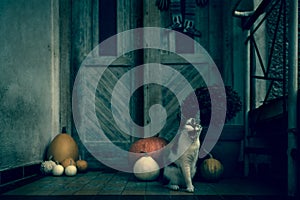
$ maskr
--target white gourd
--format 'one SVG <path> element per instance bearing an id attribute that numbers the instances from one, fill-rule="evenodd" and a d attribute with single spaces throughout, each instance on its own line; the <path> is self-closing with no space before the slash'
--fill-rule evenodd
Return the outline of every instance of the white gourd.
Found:
<path id="1" fill-rule="evenodd" d="M 155 160 L 150 156 L 146 155 L 137 160 L 135 164 L 134 165 L 133 170 L 135 177 L 141 180 L 147 181 L 151 181 L 156 179 L 159 176 L 160 170 L 159 166 Z"/>
<path id="2" fill-rule="evenodd" d="M 68 176 L 75 176 L 77 174 L 77 170 L 76 166 L 72 165 L 70 165 L 66 167 L 65 170 L 65 174 Z"/>
<path id="3" fill-rule="evenodd" d="M 58 164 L 53 168 L 52 173 L 54 176 L 61 176 L 64 172 L 64 167 L 61 165 Z"/>

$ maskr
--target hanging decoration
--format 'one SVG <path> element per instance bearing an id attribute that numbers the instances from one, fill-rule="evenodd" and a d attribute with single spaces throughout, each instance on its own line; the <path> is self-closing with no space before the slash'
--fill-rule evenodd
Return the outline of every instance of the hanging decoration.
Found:
<path id="1" fill-rule="evenodd" d="M 156 5 L 161 11 L 165 11 L 169 9 L 170 7 L 170 10 L 172 18 L 172 24 L 168 27 L 167 28 L 178 31 L 182 32 L 192 37 L 201 37 L 201 32 L 195 28 L 195 15 L 196 5 L 203 7 L 207 5 L 208 1 L 209 0 L 156 0 Z"/>

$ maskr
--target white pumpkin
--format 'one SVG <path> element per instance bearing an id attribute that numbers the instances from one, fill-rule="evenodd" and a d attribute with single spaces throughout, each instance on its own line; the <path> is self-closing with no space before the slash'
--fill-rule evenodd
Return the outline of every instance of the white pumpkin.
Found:
<path id="1" fill-rule="evenodd" d="M 58 164 L 53 168 L 52 172 L 53 176 L 61 176 L 64 172 L 64 167 L 61 165 Z"/>
<path id="2" fill-rule="evenodd" d="M 70 165 L 66 167 L 65 170 L 65 174 L 68 176 L 75 176 L 77 174 L 77 170 L 76 166 L 72 165 Z"/>
<path id="3" fill-rule="evenodd" d="M 137 160 L 134 165 L 133 170 L 135 177 L 140 180 L 149 181 L 155 180 L 159 175 L 160 171 L 159 165 L 157 163 L 151 156 L 146 155 Z"/>

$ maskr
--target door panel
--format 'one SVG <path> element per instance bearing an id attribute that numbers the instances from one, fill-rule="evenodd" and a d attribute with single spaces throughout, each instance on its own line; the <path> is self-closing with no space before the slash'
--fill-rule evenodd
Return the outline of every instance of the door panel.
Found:
<path id="1" fill-rule="evenodd" d="M 134 38 L 124 39 L 116 37 L 115 44 L 100 52 L 93 51 L 95 60 L 89 60 L 88 73 L 84 73 L 80 78 L 80 91 L 76 98 L 74 108 L 84 113 L 84 117 L 80 118 L 78 127 L 73 126 L 73 136 L 78 140 L 81 157 L 89 162 L 89 167 L 98 169 L 106 167 L 96 159 L 97 155 L 107 155 L 107 158 L 114 159 L 114 153 L 109 144 L 112 143 L 121 149 L 128 150 L 133 140 L 131 133 L 125 133 L 117 126 L 112 114 L 111 107 L 111 100 L 112 92 L 118 80 L 132 68 L 139 63 L 138 52 L 129 52 L 121 57 L 116 59 L 111 65 L 107 67 L 101 77 L 99 77 L 98 69 L 102 66 L 101 60 L 109 60 L 119 52 L 122 52 L 124 45 L 134 43 Z M 73 82 L 78 75 L 77 73 L 80 69 L 82 64 L 93 49 L 101 42 L 115 34 L 138 26 L 140 15 L 142 10 L 137 8 L 143 4 L 140 0 L 131 0 L 127 1 L 119 0 L 101 0 L 97 1 L 75 1 L 72 5 L 73 12 L 72 15 L 72 68 L 74 76 Z M 140 94 L 135 92 L 131 99 L 129 107 L 130 115 L 135 122 L 142 124 L 141 113 L 137 111 L 142 103 L 138 101 Z M 122 82 L 127 90 L 116 94 L 116 98 L 123 102 L 126 97 L 124 94 L 130 92 L 133 86 L 135 78 L 133 76 L 132 79 Z M 88 99 L 85 97 L 95 92 L 95 99 Z M 94 104 L 94 109 L 85 106 L 91 103 Z M 94 119 L 90 120 L 89 117 L 96 114 L 96 122 Z M 98 135 L 101 128 L 105 135 Z M 84 130 L 84 133 L 78 133 L 79 130 Z M 95 83 L 97 83 L 97 87 L 93 88 Z"/>

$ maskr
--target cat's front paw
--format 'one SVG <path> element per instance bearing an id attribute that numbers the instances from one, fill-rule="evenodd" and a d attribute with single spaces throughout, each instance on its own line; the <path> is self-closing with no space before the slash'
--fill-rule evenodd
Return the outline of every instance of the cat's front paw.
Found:
<path id="1" fill-rule="evenodd" d="M 194 191 L 194 186 L 193 185 L 186 188 L 186 192 L 188 192 L 193 193 Z"/>
<path id="2" fill-rule="evenodd" d="M 171 184 L 167 186 L 168 188 L 172 190 L 177 190 L 175 191 L 179 190 L 179 186 L 177 185 L 173 185 Z"/>

